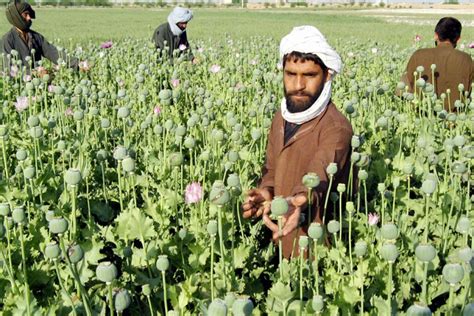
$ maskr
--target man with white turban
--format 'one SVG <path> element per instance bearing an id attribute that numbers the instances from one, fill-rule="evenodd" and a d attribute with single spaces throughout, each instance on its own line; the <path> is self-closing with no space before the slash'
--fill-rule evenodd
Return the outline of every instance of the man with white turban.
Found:
<path id="1" fill-rule="evenodd" d="M 162 24 L 154 31 L 153 40 L 157 48 L 165 52 L 171 60 L 173 57 L 173 52 L 177 49 L 180 55 L 185 52 L 188 54 L 190 60 L 193 58 L 187 38 L 186 29 L 188 23 L 193 17 L 192 11 L 186 8 L 179 7 L 175 7 L 173 11 L 169 14 L 167 22 Z"/>
<path id="2" fill-rule="evenodd" d="M 272 231 L 274 240 L 282 239 L 283 255 L 288 258 L 298 254 L 296 238 L 307 233 L 309 223 L 327 221 L 323 216 L 324 198 L 340 183 L 347 183 L 350 164 L 352 129 L 351 125 L 344 115 L 339 112 L 331 100 L 332 79 L 342 70 L 342 62 L 339 55 L 327 42 L 319 30 L 311 26 L 300 26 L 293 29 L 280 43 L 280 61 L 283 67 L 284 97 L 281 102 L 281 108 L 274 116 L 269 134 L 263 175 L 258 188 L 249 191 L 242 207 L 244 218 L 261 216 L 266 226 Z M 283 217 L 283 225 L 281 235 L 277 224 L 270 219 L 270 204 L 274 196 L 282 196 L 286 198 L 290 209 Z M 310 211 L 307 206 L 308 188 L 302 182 L 302 177 L 309 173 L 315 173 L 319 178 L 320 183 L 312 192 L 312 204 Z M 333 176 L 333 187 L 329 188 L 327 168 L 331 163 L 335 163 L 338 169 Z M 327 217 L 332 217 L 330 205 Z"/>

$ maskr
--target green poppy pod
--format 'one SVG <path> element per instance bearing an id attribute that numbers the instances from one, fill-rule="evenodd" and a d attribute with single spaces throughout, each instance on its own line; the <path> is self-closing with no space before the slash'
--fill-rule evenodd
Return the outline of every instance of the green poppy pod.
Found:
<path id="1" fill-rule="evenodd" d="M 25 85 L 25 90 L 30 92 L 34 90 L 34 86 L 33 83 L 29 82 L 28 81 Z"/>
<path id="2" fill-rule="evenodd" d="M 236 299 L 236 297 L 235 293 L 231 292 L 229 292 L 225 295 L 224 300 L 227 306 L 232 306 Z"/>
<path id="3" fill-rule="evenodd" d="M 120 289 L 115 293 L 114 298 L 114 304 L 115 308 L 118 313 L 121 313 L 130 306 L 131 302 L 131 298 L 129 292 L 125 289 Z"/>
<path id="4" fill-rule="evenodd" d="M 311 223 L 308 229 L 308 236 L 314 240 L 318 240 L 321 238 L 322 238 L 324 232 L 323 228 L 320 223 Z"/>
<path id="5" fill-rule="evenodd" d="M 464 307 L 462 316 L 470 316 L 474 315 L 474 302 L 472 302 L 470 303 Z"/>
<path id="6" fill-rule="evenodd" d="M 122 160 L 126 157 L 127 157 L 128 153 L 127 149 L 125 147 L 118 145 L 114 150 L 113 155 L 114 159 L 121 161 Z"/>
<path id="7" fill-rule="evenodd" d="M 467 171 L 467 167 L 466 167 L 465 163 L 464 163 L 460 161 L 457 161 L 453 162 L 451 169 L 455 174 L 462 174 L 466 172 Z"/>
<path id="8" fill-rule="evenodd" d="M 215 220 L 209 220 L 209 221 L 207 225 L 207 230 L 209 234 L 209 235 L 214 236 L 217 234 L 218 226 L 217 221 Z"/>
<path id="9" fill-rule="evenodd" d="M 57 242 L 53 241 L 53 242 L 47 244 L 45 248 L 44 253 L 45 257 L 49 259 L 56 259 L 60 256 L 61 252 L 60 248 Z"/>
<path id="10" fill-rule="evenodd" d="M 101 128 L 106 129 L 110 127 L 111 125 L 111 124 L 110 120 L 106 118 L 102 118 L 101 121 Z"/>
<path id="11" fill-rule="evenodd" d="M 36 174 L 36 170 L 34 166 L 29 166 L 25 168 L 23 172 L 25 178 L 29 180 L 34 178 Z"/>
<path id="12" fill-rule="evenodd" d="M 471 223 L 468 217 L 463 216 L 461 217 L 460 217 L 456 226 L 456 230 L 458 233 L 465 234 L 469 233 L 469 232 L 471 228 Z"/>
<path id="13" fill-rule="evenodd" d="M 332 234 L 337 234 L 335 233 L 339 232 L 340 227 L 340 223 L 336 220 L 332 220 L 328 222 L 327 227 L 329 233 Z"/>
<path id="14" fill-rule="evenodd" d="M 0 203 L 0 216 L 4 216 L 5 217 L 9 216 L 10 212 L 10 207 L 9 203 Z"/>
<path id="15" fill-rule="evenodd" d="M 99 109 L 96 107 L 90 107 L 89 109 L 89 113 L 91 116 L 95 116 L 99 114 Z"/>
<path id="16" fill-rule="evenodd" d="M 162 90 L 161 90 L 158 95 L 159 99 L 164 100 L 168 100 L 172 98 L 172 90 L 166 89 Z"/>
<path id="17" fill-rule="evenodd" d="M 101 149 L 97 151 L 96 156 L 97 160 L 100 161 L 104 161 L 106 160 L 108 155 L 106 150 L 102 149 Z"/>
<path id="18" fill-rule="evenodd" d="M 195 139 L 193 137 L 189 136 L 187 137 L 186 137 L 183 143 L 183 144 L 187 149 L 191 149 L 195 147 L 196 143 Z"/>
<path id="19" fill-rule="evenodd" d="M 234 173 L 232 174 L 230 174 L 227 179 L 227 184 L 229 187 L 238 188 L 241 186 L 240 179 L 239 175 L 238 175 Z"/>
<path id="20" fill-rule="evenodd" d="M 68 223 L 67 220 L 61 217 L 55 217 L 50 220 L 48 224 L 49 230 L 51 233 L 56 234 L 63 234 L 67 231 L 68 227 Z"/>
<path id="21" fill-rule="evenodd" d="M 456 263 L 449 263 L 444 266 L 442 272 L 444 279 L 452 286 L 456 284 L 462 280 L 464 276 L 464 270 L 463 268 L 460 264 Z"/>
<path id="22" fill-rule="evenodd" d="M 202 161 L 208 161 L 210 158 L 210 152 L 208 151 L 204 151 L 200 154 L 199 159 Z"/>
<path id="23" fill-rule="evenodd" d="M 437 185 L 435 180 L 430 179 L 426 179 L 428 180 L 423 181 L 421 189 L 421 191 L 427 195 L 429 195 L 433 194 L 436 190 Z"/>
<path id="24" fill-rule="evenodd" d="M 320 184 L 320 180 L 319 176 L 315 173 L 314 172 L 310 172 L 310 173 L 305 174 L 302 179 L 302 181 L 305 187 L 310 188 L 315 188 Z"/>
<path id="25" fill-rule="evenodd" d="M 113 263 L 109 262 L 100 262 L 96 269 L 96 276 L 98 280 L 109 284 L 114 281 L 117 277 L 118 273 L 118 271 L 116 267 Z"/>
<path id="26" fill-rule="evenodd" d="M 128 173 L 133 173 L 135 169 L 135 162 L 133 158 L 129 157 L 125 157 L 122 161 L 122 166 L 124 171 Z"/>
<path id="27" fill-rule="evenodd" d="M 465 137 L 461 135 L 458 135 L 454 137 L 453 141 L 455 145 L 455 146 L 460 147 L 465 146 L 463 145 L 467 142 L 466 141 Z"/>
<path id="28" fill-rule="evenodd" d="M 43 130 L 40 126 L 36 126 L 31 128 L 30 128 L 29 132 L 31 137 L 36 138 L 41 138 L 43 135 Z"/>
<path id="29" fill-rule="evenodd" d="M 51 130 L 55 128 L 57 124 L 55 119 L 53 118 L 51 118 L 49 119 L 47 124 L 48 128 L 49 129 Z"/>
<path id="30" fill-rule="evenodd" d="M 33 115 L 28 118 L 27 123 L 30 128 L 33 127 L 38 126 L 40 122 L 39 118 L 38 117 Z"/>
<path id="31" fill-rule="evenodd" d="M 271 212 L 276 216 L 282 216 L 288 212 L 288 208 L 289 208 L 287 200 L 284 197 L 280 196 L 275 196 L 271 203 Z"/>
<path id="32" fill-rule="evenodd" d="M 351 163 L 355 164 L 356 163 L 361 159 L 361 154 L 357 152 L 353 151 L 355 152 L 352 152 L 351 157 Z"/>
<path id="33" fill-rule="evenodd" d="M 164 124 L 164 126 L 165 130 L 169 131 L 173 128 L 174 124 L 172 120 L 168 119 Z"/>
<path id="34" fill-rule="evenodd" d="M 224 140 L 224 134 L 222 130 L 216 129 L 215 131 L 214 129 L 211 135 L 211 136 L 214 141 L 221 142 Z"/>
<path id="35" fill-rule="evenodd" d="M 84 252 L 81 246 L 77 244 L 72 244 L 68 247 L 67 252 L 67 254 L 71 263 L 77 263 L 82 260 L 84 256 Z"/>
<path id="36" fill-rule="evenodd" d="M 251 300 L 247 298 L 239 298 L 234 301 L 234 302 L 232 306 L 232 311 L 234 316 L 248 316 L 252 315 L 252 312 L 254 308 L 254 306 Z"/>
<path id="37" fill-rule="evenodd" d="M 413 171 L 413 164 L 414 163 L 410 162 L 407 161 L 403 163 L 402 168 L 402 172 L 406 175 L 411 175 Z"/>
<path id="38" fill-rule="evenodd" d="M 416 302 L 408 308 L 406 313 L 407 315 L 408 316 L 431 316 L 432 314 L 431 310 L 426 306 L 421 303 Z"/>
<path id="39" fill-rule="evenodd" d="M 130 115 L 130 109 L 128 107 L 124 106 L 123 106 L 119 108 L 118 107 L 117 113 L 117 117 L 121 119 L 124 119 L 129 117 Z"/>
<path id="40" fill-rule="evenodd" d="M 395 244 L 391 243 L 386 243 L 381 247 L 380 252 L 381 257 L 391 263 L 395 262 L 399 254 L 398 249 Z"/>
<path id="41" fill-rule="evenodd" d="M 397 90 L 405 90 L 406 84 L 403 82 L 398 82 L 397 86 Z"/>
<path id="42" fill-rule="evenodd" d="M 458 258 L 463 262 L 470 262 L 473 256 L 473 252 L 471 248 L 467 246 L 458 250 Z"/>
<path id="43" fill-rule="evenodd" d="M 322 311 L 324 308 L 324 300 L 322 296 L 320 295 L 314 295 L 311 301 L 311 306 L 314 311 L 318 313 L 322 312 Z"/>
<path id="44" fill-rule="evenodd" d="M 17 160 L 22 161 L 26 160 L 27 156 L 27 152 L 23 149 L 18 149 L 16 153 L 16 156 Z"/>
<path id="45" fill-rule="evenodd" d="M 82 93 L 82 87 L 79 85 L 75 87 L 74 92 L 75 95 L 81 95 Z"/>
<path id="46" fill-rule="evenodd" d="M 169 267 L 169 263 L 168 256 L 166 255 L 160 255 L 157 260 L 156 265 L 157 269 L 162 272 L 167 271 Z"/>
<path id="47" fill-rule="evenodd" d="M 344 193 L 346 190 L 346 185 L 343 183 L 338 183 L 337 188 L 337 192 L 342 193 Z"/>
<path id="48" fill-rule="evenodd" d="M 4 237 L 6 233 L 6 229 L 4 225 L 2 225 L 4 224 L 0 222 L 0 239 Z"/>
<path id="49" fill-rule="evenodd" d="M 8 127 L 5 125 L 0 125 L 0 137 L 3 137 L 7 136 L 8 132 Z"/>
<path id="50" fill-rule="evenodd" d="M 436 256 L 436 249 L 430 244 L 419 244 L 415 249 L 415 254 L 418 260 L 422 262 L 431 262 Z"/>
<path id="51" fill-rule="evenodd" d="M 186 238 L 187 234 L 187 229 L 185 228 L 181 228 L 178 233 L 179 238 L 182 240 L 184 240 Z"/>
<path id="52" fill-rule="evenodd" d="M 13 209 L 12 216 L 14 222 L 18 224 L 20 224 L 24 223 L 26 218 L 25 214 L 25 210 L 22 206 L 18 206 Z"/>
<path id="53" fill-rule="evenodd" d="M 393 223 L 385 223 L 381 228 L 381 236 L 386 240 L 395 240 L 398 236 L 398 230 L 397 226 Z"/>
<path id="54" fill-rule="evenodd" d="M 349 201 L 347 202 L 346 203 L 346 211 L 350 213 L 353 213 L 355 211 L 355 207 L 353 202 Z"/>
<path id="55" fill-rule="evenodd" d="M 361 143 L 360 141 L 360 137 L 356 135 L 354 135 L 353 137 L 352 135 L 351 143 L 351 147 L 354 148 L 354 149 L 359 147 Z"/>
<path id="56" fill-rule="evenodd" d="M 251 136 L 252 140 L 256 141 L 261 138 L 262 134 L 260 129 L 253 127 L 255 128 L 252 128 L 251 132 Z"/>
<path id="57" fill-rule="evenodd" d="M 73 115 L 73 119 L 76 121 L 82 121 L 84 118 L 84 111 L 82 110 L 77 110 L 75 111 L 74 111 Z"/>
<path id="58" fill-rule="evenodd" d="M 209 198 L 211 203 L 216 205 L 221 206 L 229 202 L 230 198 L 229 192 L 225 186 L 223 181 L 217 180 L 213 183 L 209 196 Z"/>
<path id="59" fill-rule="evenodd" d="M 379 118 L 376 122 L 376 126 L 383 129 L 387 127 L 388 123 L 388 119 L 385 117 L 383 116 Z"/>
<path id="60" fill-rule="evenodd" d="M 178 166 L 182 165 L 183 161 L 183 157 L 181 153 L 177 152 L 175 152 L 170 154 L 168 160 L 169 158 L 170 165 L 174 167 L 178 167 Z"/>
<path id="61" fill-rule="evenodd" d="M 54 211 L 50 210 L 48 210 L 45 214 L 45 218 L 48 222 L 54 218 L 55 218 L 55 214 Z"/>
<path id="62" fill-rule="evenodd" d="M 417 87 L 422 88 L 426 85 L 426 81 L 422 78 L 420 78 L 415 82 L 417 83 L 415 83 Z"/>
<path id="63" fill-rule="evenodd" d="M 337 164 L 333 162 L 329 164 L 326 169 L 326 173 L 329 175 L 335 175 L 337 173 L 338 167 L 337 169 Z"/>
<path id="64" fill-rule="evenodd" d="M 302 249 L 307 249 L 307 248 L 309 244 L 309 240 L 308 236 L 300 236 L 299 238 L 298 245 L 299 243 L 299 248 Z"/>
<path id="65" fill-rule="evenodd" d="M 66 145 L 65 141 L 61 140 L 59 141 L 58 141 L 57 145 L 57 149 L 62 152 L 65 151 L 66 147 Z"/>
<path id="66" fill-rule="evenodd" d="M 71 186 L 76 186 L 80 183 L 82 179 L 82 175 L 80 170 L 75 168 L 71 168 L 67 170 L 64 177 L 66 183 Z"/>
<path id="67" fill-rule="evenodd" d="M 358 171 L 358 179 L 362 181 L 366 181 L 368 178 L 368 172 L 365 170 L 362 169 Z"/>
<path id="68" fill-rule="evenodd" d="M 226 302 L 222 300 L 217 298 L 218 299 L 214 299 L 209 305 L 207 315 L 212 316 L 226 316 L 227 314 L 227 307 Z"/>
<path id="69" fill-rule="evenodd" d="M 362 257 L 366 255 L 367 251 L 367 242 L 366 242 L 362 240 L 357 242 L 356 241 L 354 248 L 354 253 L 355 253 L 357 257 Z"/>
<path id="70" fill-rule="evenodd" d="M 239 156 L 238 152 L 231 150 L 228 153 L 228 158 L 230 162 L 237 162 L 239 160 Z"/>
<path id="71" fill-rule="evenodd" d="M 185 135 L 186 133 L 186 127 L 182 125 L 178 125 L 180 126 L 177 126 L 175 131 L 175 135 L 181 137 Z"/>
<path id="72" fill-rule="evenodd" d="M 154 126 L 153 131 L 156 135 L 161 135 L 163 131 L 163 127 L 160 125 L 158 124 Z"/>
<path id="73" fill-rule="evenodd" d="M 142 286 L 142 293 L 146 296 L 150 296 L 152 292 L 150 284 L 146 284 Z"/>

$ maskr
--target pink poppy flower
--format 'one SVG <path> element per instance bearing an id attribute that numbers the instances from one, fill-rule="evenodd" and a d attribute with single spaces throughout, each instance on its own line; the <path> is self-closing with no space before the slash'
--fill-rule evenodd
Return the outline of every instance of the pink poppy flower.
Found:
<path id="1" fill-rule="evenodd" d="M 187 48 L 187 46 L 183 44 L 180 44 L 179 46 L 179 50 L 182 51 L 186 50 Z"/>
<path id="2" fill-rule="evenodd" d="M 190 204 L 199 202 L 202 198 L 203 192 L 202 188 L 200 184 L 196 182 L 192 182 L 194 183 L 189 184 L 186 186 L 185 195 L 185 203 Z"/>
<path id="3" fill-rule="evenodd" d="M 257 65 L 257 61 L 254 59 L 253 58 L 250 62 L 251 65 Z"/>
<path id="4" fill-rule="evenodd" d="M 113 46 L 113 42 L 111 41 L 105 41 L 107 42 L 103 42 L 100 46 L 100 48 L 105 49 L 111 48 Z"/>
<path id="5" fill-rule="evenodd" d="M 31 81 L 32 77 L 31 79 L 31 75 L 24 75 L 23 77 L 23 81 L 26 82 L 27 82 Z"/>
<path id="6" fill-rule="evenodd" d="M 175 88 L 179 86 L 180 82 L 180 80 L 178 79 L 172 79 L 171 82 L 173 87 Z"/>
<path id="7" fill-rule="evenodd" d="M 369 213 L 368 216 L 368 223 L 370 226 L 377 225 L 379 221 L 379 215 L 376 213 Z"/>
<path id="8" fill-rule="evenodd" d="M 71 107 L 68 107 L 65 111 L 65 116 L 73 116 L 74 113 Z"/>
<path id="9" fill-rule="evenodd" d="M 18 69 L 19 70 L 17 66 L 16 67 L 15 65 L 11 67 L 10 72 L 11 77 L 16 77 L 18 73 Z"/>
<path id="10" fill-rule="evenodd" d="M 215 64 L 213 66 L 212 64 L 210 71 L 213 73 L 218 73 L 221 69 L 221 67 L 219 65 Z"/>
<path id="11" fill-rule="evenodd" d="M 414 38 L 414 42 L 420 42 L 422 39 L 423 38 L 419 35 L 417 33 Z"/>
<path id="12" fill-rule="evenodd" d="M 17 111 L 20 112 L 21 112 L 28 108 L 29 104 L 29 101 L 27 97 L 25 96 L 20 96 L 22 97 L 17 97 L 17 102 L 14 103 L 14 105 Z"/>
<path id="13" fill-rule="evenodd" d="M 161 112 L 161 108 L 159 106 L 155 106 L 153 110 L 154 115 L 159 116 Z"/>
<path id="14" fill-rule="evenodd" d="M 474 42 L 472 42 L 469 44 L 469 48 L 472 49 L 474 48 Z"/>
<path id="15" fill-rule="evenodd" d="M 55 88 L 55 86 L 53 85 L 48 85 L 48 92 L 53 93 Z"/>

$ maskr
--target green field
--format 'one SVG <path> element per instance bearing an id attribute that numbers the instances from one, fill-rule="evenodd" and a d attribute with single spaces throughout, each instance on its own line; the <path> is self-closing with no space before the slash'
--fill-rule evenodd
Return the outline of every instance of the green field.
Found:
<path id="1" fill-rule="evenodd" d="M 425 38 L 431 37 L 434 26 L 428 25 L 411 25 L 404 23 L 387 23 L 384 15 L 373 13 L 364 13 L 354 10 L 323 10 L 315 8 L 309 9 L 274 9 L 266 10 L 193 8 L 195 18 L 189 26 L 188 32 L 190 40 L 194 38 L 220 40 L 227 34 L 234 38 L 247 38 L 253 36 L 270 36 L 278 39 L 289 31 L 293 26 L 306 24 L 315 25 L 328 37 L 330 41 L 338 40 L 342 42 L 353 39 L 360 39 L 385 43 L 399 44 L 403 46 L 410 45 L 415 34 L 419 34 Z M 112 40 L 129 37 L 138 38 L 150 38 L 154 29 L 160 24 L 164 22 L 171 8 L 138 8 L 36 8 L 37 16 L 32 27 L 52 41 L 56 39 L 85 43 L 97 41 Z M 414 20 L 431 20 L 435 21 L 443 15 L 414 15 L 410 18 Z M 464 27 L 463 38 L 468 42 L 473 41 L 474 27 Z M 5 33 L 10 27 L 3 15 L 0 24 L 0 33 Z M 470 15 L 463 14 L 459 16 L 459 20 L 470 21 L 474 20 L 474 14 Z M 393 14 L 394 18 L 399 14 Z"/>

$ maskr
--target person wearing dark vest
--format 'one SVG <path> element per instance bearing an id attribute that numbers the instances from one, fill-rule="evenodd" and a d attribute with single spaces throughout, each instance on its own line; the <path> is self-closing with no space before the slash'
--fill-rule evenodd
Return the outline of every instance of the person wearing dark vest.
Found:
<path id="1" fill-rule="evenodd" d="M 444 99 L 444 106 L 446 111 L 456 111 L 455 102 L 457 100 L 465 101 L 465 95 L 469 96 L 471 91 L 471 87 L 474 77 L 474 62 L 470 55 L 466 53 L 456 49 L 457 44 L 461 37 L 462 25 L 458 20 L 452 17 L 445 17 L 440 19 L 435 28 L 434 34 L 435 48 L 425 48 L 415 51 L 409 60 L 405 72 L 402 77 L 402 81 L 407 85 L 409 92 L 413 93 L 416 89 L 421 89 L 416 86 L 416 81 L 421 78 L 426 83 L 431 83 L 438 98 L 443 95 Z"/>
<path id="2" fill-rule="evenodd" d="M 324 198 L 328 192 L 333 192 L 338 183 L 347 183 L 349 177 L 352 131 L 351 123 L 336 107 L 331 100 L 332 82 L 334 78 L 342 69 L 342 62 L 339 55 L 328 43 L 318 29 L 312 26 L 300 26 L 293 29 L 280 43 L 280 60 L 283 67 L 283 78 L 284 96 L 281 102 L 280 110 L 276 112 L 269 132 L 262 177 L 258 187 L 249 191 L 242 206 L 243 218 L 261 217 L 265 225 L 271 230 L 274 240 L 281 238 L 283 255 L 287 258 L 298 256 L 298 247 L 294 247 L 296 239 L 307 234 L 308 222 L 323 222 Z M 271 201 L 276 196 L 283 196 L 288 202 L 290 210 L 283 216 L 281 236 L 278 225 L 269 218 Z M 307 206 L 308 188 L 302 183 L 302 177 L 309 173 L 316 173 L 320 180 L 319 185 L 312 192 L 312 208 L 310 213 Z M 327 169 L 332 164 L 337 167 L 332 188 L 329 187 L 329 177 Z M 332 208 L 328 206 L 328 217 L 332 217 Z M 307 218 L 302 225 L 300 221 L 302 217 Z"/>
<path id="3" fill-rule="evenodd" d="M 178 55 L 186 54 L 189 60 L 193 60 L 193 57 L 187 37 L 186 29 L 189 22 L 193 17 L 192 11 L 186 8 L 179 7 L 175 7 L 173 11 L 169 15 L 166 23 L 161 24 L 154 32 L 152 39 L 157 49 L 159 49 L 171 59 L 173 58 L 173 54 L 176 50 Z"/>
<path id="4" fill-rule="evenodd" d="M 20 60 L 28 73 L 39 65 L 36 63 L 44 57 L 48 59 L 56 65 L 60 57 L 66 62 L 68 66 L 75 69 L 79 69 L 79 61 L 75 58 L 68 58 L 65 54 L 61 54 L 56 47 L 48 42 L 41 34 L 31 30 L 32 20 L 36 18 L 35 12 L 29 3 L 21 1 L 11 1 L 6 8 L 6 16 L 8 21 L 12 26 L 11 30 L 6 33 L 2 38 L 1 46 L 2 51 L 5 55 L 4 60 L 8 67 L 14 57 Z M 10 60 L 6 57 L 8 54 L 11 58 Z"/>

